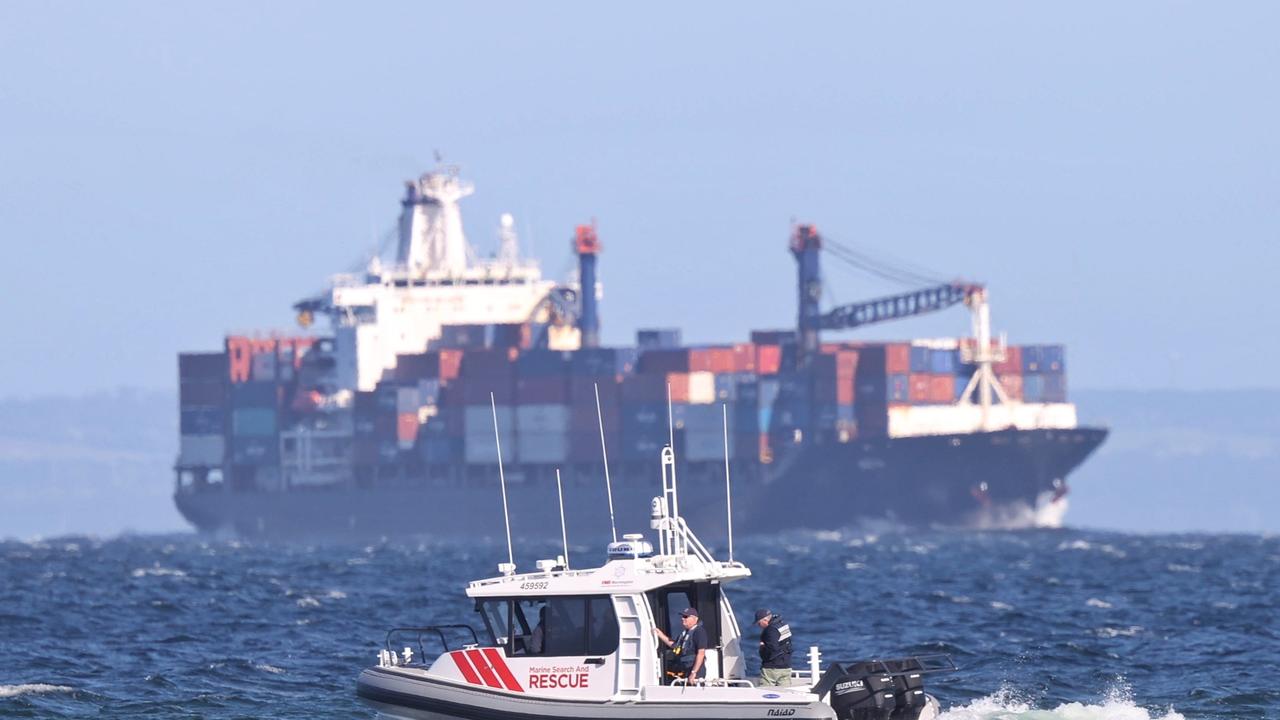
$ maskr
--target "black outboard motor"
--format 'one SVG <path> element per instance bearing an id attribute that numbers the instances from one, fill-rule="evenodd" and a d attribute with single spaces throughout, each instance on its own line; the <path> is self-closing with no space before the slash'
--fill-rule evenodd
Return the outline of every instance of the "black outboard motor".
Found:
<path id="1" fill-rule="evenodd" d="M 839 720 L 890 720 L 897 706 L 893 677 L 877 668 L 878 663 L 859 662 L 844 667 L 834 663 L 822 677 L 822 682 L 831 677 L 830 703 Z"/>
<path id="2" fill-rule="evenodd" d="M 921 716 L 931 702 L 923 687 L 923 676 L 928 673 L 954 670 L 955 666 L 947 656 L 932 655 L 893 660 L 856 662 L 846 664 L 832 663 L 813 688 L 813 692 L 821 697 L 825 696 L 839 720 L 915 720 Z"/>

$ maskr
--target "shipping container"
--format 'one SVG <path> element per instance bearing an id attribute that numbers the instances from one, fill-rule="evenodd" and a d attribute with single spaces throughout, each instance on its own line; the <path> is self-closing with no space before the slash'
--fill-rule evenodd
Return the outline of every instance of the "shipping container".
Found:
<path id="1" fill-rule="evenodd" d="M 416 384 L 408 387 L 396 387 L 396 404 L 395 409 L 397 413 L 412 413 L 416 415 L 417 411 L 423 404 L 421 394 Z"/>
<path id="2" fill-rule="evenodd" d="M 1022 399 L 1027 402 L 1032 403 L 1039 403 L 1045 401 L 1044 392 L 1045 387 L 1044 376 L 1038 373 L 1027 373 L 1022 376 Z M 1032 356 L 1036 357 L 1035 364 L 1039 365 L 1038 353 L 1033 353 Z M 1028 357 L 1028 353 L 1024 353 L 1024 361 Z"/>
<path id="3" fill-rule="evenodd" d="M 227 403 L 227 384 L 221 378 L 210 381 L 206 380 L 184 380 L 179 383 L 179 401 L 181 406 L 221 405 Z"/>
<path id="4" fill-rule="evenodd" d="M 582 377 L 612 377 L 629 374 L 635 370 L 639 353 L 633 348 L 585 348 L 573 352 L 570 362 L 570 371 L 573 376 Z"/>
<path id="5" fill-rule="evenodd" d="M 911 402 L 913 385 L 910 375 L 902 374 L 894 374 L 887 377 L 887 393 L 885 397 L 889 402 Z M 864 393 L 860 393 L 859 398 L 865 400 L 867 395 Z"/>
<path id="6" fill-rule="evenodd" d="M 515 378 L 515 365 L 520 352 L 514 348 L 504 349 L 485 349 L 468 351 L 463 355 L 461 365 L 461 377 L 469 381 L 492 378 Z"/>
<path id="7" fill-rule="evenodd" d="M 642 329 L 637 331 L 637 347 L 641 350 L 674 348 L 681 346 L 681 331 L 677 329 Z"/>
<path id="8" fill-rule="evenodd" d="M 648 435 L 624 435 L 618 439 L 622 450 L 622 456 L 625 461 L 632 462 L 659 462 L 661 450 L 667 443 L 667 436 L 664 434 L 660 436 Z"/>
<path id="9" fill-rule="evenodd" d="M 1007 346 L 1005 352 L 1005 359 L 1001 361 L 993 362 L 992 366 L 993 372 L 999 376 L 1012 375 L 1021 375 L 1023 366 L 1022 349 L 1020 346 Z"/>
<path id="10" fill-rule="evenodd" d="M 394 376 L 397 382 L 404 383 L 412 383 L 425 379 L 438 379 L 440 375 L 440 352 L 433 351 L 419 354 L 403 355 L 398 355 L 394 372 Z"/>
<path id="11" fill-rule="evenodd" d="M 225 441 L 223 435 L 219 434 L 183 434 L 180 438 L 180 453 L 179 464 L 183 466 L 211 467 L 223 465 L 225 451 Z"/>
<path id="12" fill-rule="evenodd" d="M 468 378 L 458 384 L 461 390 L 463 404 L 468 405 L 480 404 L 489 402 L 492 395 L 494 402 L 500 405 L 513 405 L 516 400 L 516 381 L 514 375 L 500 376 L 496 374 L 484 377 Z"/>
<path id="13" fill-rule="evenodd" d="M 224 433 L 225 413 L 222 406 L 185 406 L 180 408 L 180 431 L 182 435 L 207 435 L 220 434 Z"/>
<path id="14" fill-rule="evenodd" d="M 515 413 L 517 434 L 532 433 L 550 434 L 559 433 L 567 433 L 570 426 L 570 411 L 569 406 L 562 404 L 534 404 L 516 406 Z"/>
<path id="15" fill-rule="evenodd" d="M 667 402 L 667 374 L 641 374 L 626 376 L 620 386 L 620 392 L 623 403 L 638 403 Z"/>
<path id="16" fill-rule="evenodd" d="M 232 418 L 231 427 L 233 436 L 254 437 L 261 437 L 274 436 L 277 431 L 276 414 L 275 410 L 270 408 L 238 407 L 232 410 Z"/>
<path id="17" fill-rule="evenodd" d="M 791 344 L 794 345 L 796 341 L 796 334 L 794 330 L 754 330 L 750 332 L 750 342 L 757 345 L 766 345 L 779 346 Z"/>
<path id="18" fill-rule="evenodd" d="M 680 349 L 647 349 L 642 351 L 639 357 L 637 368 L 639 373 L 653 375 L 690 372 L 692 351 L 682 348 Z"/>
<path id="19" fill-rule="evenodd" d="M 570 436 L 565 430 L 558 432 L 549 432 L 519 433 L 517 437 L 518 455 L 521 463 L 542 464 L 554 464 L 566 462 L 569 458 Z"/>
<path id="20" fill-rule="evenodd" d="M 621 431 L 624 436 L 637 435 L 666 436 L 669 427 L 668 416 L 668 407 L 664 404 L 652 403 L 650 404 L 624 404 L 621 409 Z"/>
<path id="21" fill-rule="evenodd" d="M 488 404 L 464 405 L 463 412 L 463 420 L 464 434 L 468 439 L 487 437 L 491 445 L 494 440 L 494 415 L 495 409 Z M 496 410 L 497 423 L 503 442 L 507 443 L 508 435 L 514 437 L 516 429 L 514 408 L 509 405 L 497 405 Z"/>
<path id="22" fill-rule="evenodd" d="M 959 352 L 955 350 L 932 349 L 930 353 L 930 368 L 929 372 L 936 374 L 955 374 L 959 365 Z"/>
<path id="23" fill-rule="evenodd" d="M 1063 373 L 1065 370 L 1065 348 L 1061 345 L 1047 345 L 1042 347 L 1041 356 L 1042 368 L 1042 372 L 1049 373 Z"/>
<path id="24" fill-rule="evenodd" d="M 735 353 L 732 346 L 710 346 L 690 349 L 689 370 L 693 372 L 729 373 L 735 372 Z"/>
<path id="25" fill-rule="evenodd" d="M 402 449 L 408 449 L 412 447 L 417 438 L 419 429 L 419 422 L 418 415 L 416 413 L 401 413 L 397 415 L 397 426 L 396 437 L 399 442 Z"/>
<path id="26" fill-rule="evenodd" d="M 1023 390 L 1023 376 L 1019 374 L 998 374 L 997 377 L 998 382 L 1010 400 L 1016 401 L 1024 399 Z"/>
<path id="27" fill-rule="evenodd" d="M 231 404 L 235 407 L 250 407 L 277 408 L 279 400 L 279 386 L 270 382 L 242 382 L 231 385 Z"/>
<path id="28" fill-rule="evenodd" d="M 528 378 L 552 376 L 564 376 L 569 369 L 570 353 L 552 350 L 535 349 L 521 353 L 516 362 L 516 372 L 522 378 Z"/>
<path id="29" fill-rule="evenodd" d="M 192 381 L 213 381 L 224 382 L 228 379 L 227 358 L 226 353 L 181 353 L 179 357 L 179 378 L 181 382 Z"/>
<path id="30" fill-rule="evenodd" d="M 764 345 L 756 345 L 756 372 L 760 375 L 775 375 L 779 373 L 781 369 L 781 358 L 782 354 L 780 346 L 775 344 L 766 344 Z"/>
<path id="31" fill-rule="evenodd" d="M 666 377 L 670 390 L 670 398 L 673 403 L 688 403 L 703 404 L 714 403 L 716 399 L 716 389 L 715 376 L 709 372 L 690 372 L 688 373 L 669 373 Z"/>
<path id="32" fill-rule="evenodd" d="M 932 363 L 931 361 L 932 351 L 930 348 L 921 346 L 910 346 L 909 351 L 910 374 L 917 375 L 931 372 Z"/>
<path id="33" fill-rule="evenodd" d="M 426 465 L 454 465 L 462 458 L 462 444 L 458 439 L 445 436 L 425 436 L 420 438 L 416 447 L 421 462 Z"/>
<path id="34" fill-rule="evenodd" d="M 756 350 L 755 346 L 749 343 L 737 343 L 732 346 L 733 360 L 733 372 L 738 373 L 755 373 L 756 369 Z"/>
<path id="35" fill-rule="evenodd" d="M 946 374 L 935 374 L 930 376 L 930 383 L 928 396 L 930 404 L 950 404 L 954 402 L 956 391 L 955 389 L 956 379 L 954 375 Z"/>
<path id="36" fill-rule="evenodd" d="M 597 388 L 601 407 L 607 410 L 611 408 L 616 411 L 622 401 L 621 384 L 608 377 L 601 378 L 570 376 L 569 385 L 569 402 L 575 406 L 589 406 L 594 414 Z M 634 399 L 645 401 L 653 398 L 643 396 Z M 663 391 L 663 399 L 665 399 L 665 388 Z"/>
<path id="37" fill-rule="evenodd" d="M 685 431 L 684 438 L 684 458 L 690 462 L 723 461 L 725 457 L 725 447 L 726 439 L 722 431 L 709 432 Z M 729 446 L 728 450 L 729 456 L 733 457 L 735 436 L 731 434 L 727 437 Z"/>
<path id="38" fill-rule="evenodd" d="M 886 375 L 906 375 L 912 372 L 912 347 L 905 343 L 884 344 L 885 368 Z"/>
<path id="39" fill-rule="evenodd" d="M 463 454 L 465 462 L 469 464 L 498 464 L 498 453 L 492 429 L 488 436 L 468 434 L 463 440 Z M 502 458 L 503 463 L 516 463 L 520 461 L 515 434 L 504 430 L 501 434 Z"/>
<path id="40" fill-rule="evenodd" d="M 1043 396 L 1044 402 L 1059 403 L 1067 402 L 1067 389 L 1066 376 L 1058 372 L 1052 372 L 1043 374 L 1044 381 Z"/>
<path id="41" fill-rule="evenodd" d="M 519 405 L 532 404 L 568 404 L 570 400 L 568 375 L 550 375 L 548 376 L 520 377 L 516 382 L 515 402 Z"/>

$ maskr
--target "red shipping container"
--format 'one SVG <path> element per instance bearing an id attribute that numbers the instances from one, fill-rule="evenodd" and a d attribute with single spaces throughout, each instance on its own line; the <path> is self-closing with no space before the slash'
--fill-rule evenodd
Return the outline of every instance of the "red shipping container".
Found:
<path id="1" fill-rule="evenodd" d="M 443 349 L 439 351 L 439 378 L 445 381 L 456 379 L 460 374 L 463 355 L 463 351 L 458 349 Z"/>
<path id="2" fill-rule="evenodd" d="M 416 439 L 418 430 L 418 418 L 416 413 L 402 413 L 397 416 L 397 440 L 403 442 L 410 442 Z"/>
<path id="3" fill-rule="evenodd" d="M 1023 377 L 1019 374 L 997 374 L 997 380 L 1011 400 L 1022 400 L 1023 396 Z"/>
<path id="4" fill-rule="evenodd" d="M 909 399 L 912 404 L 925 404 L 930 402 L 931 392 L 932 376 L 927 374 L 911 374 L 908 379 L 909 389 Z"/>
<path id="5" fill-rule="evenodd" d="M 904 343 L 885 344 L 886 368 L 886 374 L 906 374 L 910 373 L 910 353 L 911 345 Z"/>
<path id="6" fill-rule="evenodd" d="M 533 377 L 522 377 L 517 380 L 516 389 L 516 403 L 521 405 L 530 404 L 568 404 L 569 400 L 568 380 L 564 375 L 557 376 Z"/>
<path id="7" fill-rule="evenodd" d="M 688 372 L 698 372 L 729 373 L 734 371 L 734 357 L 732 348 L 722 347 L 710 347 L 689 350 Z"/>
<path id="8" fill-rule="evenodd" d="M 670 398 L 672 403 L 690 403 L 690 382 L 688 373 L 669 373 L 666 378 L 670 388 Z M 665 401 L 665 392 L 663 398 Z"/>
<path id="9" fill-rule="evenodd" d="M 781 357 L 781 348 L 777 345 L 756 345 L 756 373 L 759 375 L 777 375 L 780 369 Z"/>
<path id="10" fill-rule="evenodd" d="M 1001 362 L 992 363 L 992 370 L 998 375 L 1020 375 L 1022 371 L 1022 358 L 1021 347 L 1017 346 L 1008 346 L 1006 350 L 1006 359 Z"/>
<path id="11" fill-rule="evenodd" d="M 751 372 L 755 372 L 756 368 L 756 347 L 750 343 L 738 343 L 733 346 L 734 363 L 733 367 L 733 371 L 737 373 Z"/>
<path id="12" fill-rule="evenodd" d="M 938 374 L 932 376 L 930 381 L 929 398 L 929 402 L 935 404 L 950 404 L 954 402 L 956 389 L 955 386 L 955 376 L 947 374 Z"/>

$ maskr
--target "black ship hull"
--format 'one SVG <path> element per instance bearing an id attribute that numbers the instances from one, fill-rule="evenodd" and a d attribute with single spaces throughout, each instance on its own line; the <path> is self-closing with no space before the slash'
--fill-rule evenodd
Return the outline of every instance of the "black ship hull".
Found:
<path id="1" fill-rule="evenodd" d="M 769 465 L 735 463 L 731 464 L 735 534 L 805 529 L 823 530 L 878 523 L 909 527 L 1030 527 L 1059 525 L 1065 507 L 1066 477 L 1107 438 L 1105 428 L 1082 428 L 1066 430 L 1024 430 L 860 441 L 805 447 Z M 220 485 L 179 488 L 174 499 L 183 516 L 202 532 L 231 532 L 244 537 L 311 538 L 436 536 L 497 539 L 505 535 L 496 468 L 467 468 L 466 473 L 383 479 L 369 486 L 359 483 L 273 492 L 233 491 Z M 553 468 L 507 467 L 508 503 L 514 537 L 551 539 L 559 533 L 559 514 Z M 681 514 L 709 540 L 725 537 L 726 531 L 724 464 L 709 463 L 683 468 L 679 477 Z M 603 536 L 610 532 L 610 510 L 601 466 L 567 467 L 564 476 L 565 511 L 570 537 Z M 652 465 L 618 466 L 612 473 L 613 507 L 618 534 L 648 529 L 649 500 L 662 492 L 657 458 Z"/>

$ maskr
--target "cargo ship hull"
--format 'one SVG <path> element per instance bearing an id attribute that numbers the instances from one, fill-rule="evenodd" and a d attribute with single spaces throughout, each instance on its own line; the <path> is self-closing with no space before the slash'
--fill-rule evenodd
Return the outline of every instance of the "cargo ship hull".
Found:
<path id="1" fill-rule="evenodd" d="M 1034 527 L 1060 524 L 1066 476 L 1103 442 L 1108 431 L 1099 427 L 1065 430 L 1019 430 L 864 441 L 809 448 L 772 466 L 732 464 L 735 533 L 761 533 L 800 529 L 835 529 L 884 523 L 905 527 Z M 179 489 L 174 500 L 185 518 L 200 530 L 266 538 L 360 538 L 425 536 L 474 539 L 503 537 L 504 531 L 496 467 L 484 472 L 470 467 L 465 474 L 407 477 L 370 487 L 357 484 L 267 492 L 231 492 L 215 486 Z M 547 468 L 514 466 L 506 470 L 512 534 L 522 538 L 551 539 L 559 525 L 554 476 Z M 600 537 L 610 533 L 609 510 L 602 469 L 583 465 L 564 472 L 566 520 L 571 538 Z M 716 540 L 726 535 L 724 467 L 705 463 L 685 467 L 680 476 L 682 514 Z M 660 490 L 656 460 L 652 467 L 636 463 L 620 466 L 611 474 L 618 533 L 647 528 L 649 519 L 640 512 Z"/>

